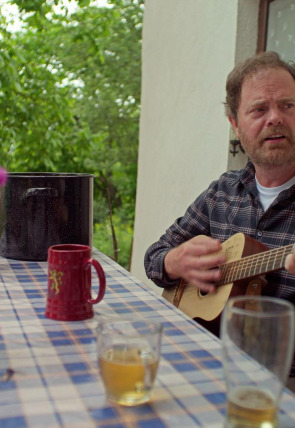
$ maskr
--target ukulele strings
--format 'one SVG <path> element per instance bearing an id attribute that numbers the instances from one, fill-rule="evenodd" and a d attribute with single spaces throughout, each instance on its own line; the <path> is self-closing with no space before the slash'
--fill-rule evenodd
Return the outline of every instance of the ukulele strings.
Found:
<path id="1" fill-rule="evenodd" d="M 238 280 L 247 278 L 272 271 L 283 267 L 286 255 L 290 253 L 294 247 L 294 243 L 287 246 L 278 248 L 248 256 L 232 262 L 228 262 L 220 266 L 222 277 L 217 283 L 219 285 L 227 284 Z"/>

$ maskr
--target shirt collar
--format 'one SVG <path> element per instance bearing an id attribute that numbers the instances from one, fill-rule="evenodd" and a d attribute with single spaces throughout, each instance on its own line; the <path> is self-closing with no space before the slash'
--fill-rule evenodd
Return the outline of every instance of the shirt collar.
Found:
<path id="1" fill-rule="evenodd" d="M 255 196 L 259 195 L 258 194 L 258 191 L 256 186 L 255 177 L 255 168 L 251 160 L 249 160 L 245 167 L 239 171 L 239 180 L 247 190 Z"/>
<path id="2" fill-rule="evenodd" d="M 239 171 L 239 175 L 238 179 L 248 191 L 254 195 L 254 196 L 258 196 L 258 190 L 256 185 L 255 176 L 255 168 L 251 160 L 249 160 L 245 167 Z M 287 192 L 292 193 L 295 191 L 295 185 L 292 185 L 291 187 L 287 189 Z"/>

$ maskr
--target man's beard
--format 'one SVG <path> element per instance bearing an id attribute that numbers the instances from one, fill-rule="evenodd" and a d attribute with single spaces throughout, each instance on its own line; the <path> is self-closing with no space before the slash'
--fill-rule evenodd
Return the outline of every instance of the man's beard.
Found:
<path id="1" fill-rule="evenodd" d="M 289 130 L 282 126 L 279 126 L 268 129 L 267 131 L 262 131 L 258 138 L 254 144 L 244 134 L 240 129 L 240 137 L 241 143 L 247 154 L 254 164 L 264 167 L 272 167 L 289 165 L 295 162 L 295 138 Z M 264 140 L 271 135 L 284 135 L 285 141 L 274 143 L 270 143 Z"/>

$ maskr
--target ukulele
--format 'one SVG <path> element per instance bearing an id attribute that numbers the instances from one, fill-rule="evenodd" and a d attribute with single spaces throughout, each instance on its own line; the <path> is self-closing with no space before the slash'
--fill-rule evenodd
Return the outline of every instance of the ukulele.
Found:
<path id="1" fill-rule="evenodd" d="M 165 288 L 162 294 L 168 301 L 172 303 L 190 317 L 200 321 L 200 323 L 206 326 L 210 329 L 206 324 L 218 319 L 229 297 L 240 295 L 260 295 L 263 284 L 263 280 L 258 277 L 269 272 L 283 268 L 286 256 L 292 252 L 294 244 L 270 250 L 267 246 L 241 233 L 237 233 L 223 243 L 221 252 L 225 255 L 226 259 L 225 263 L 219 266 L 221 273 L 221 278 L 216 284 L 216 293 L 205 293 L 198 289 L 194 286 L 182 280 L 176 286 Z"/>

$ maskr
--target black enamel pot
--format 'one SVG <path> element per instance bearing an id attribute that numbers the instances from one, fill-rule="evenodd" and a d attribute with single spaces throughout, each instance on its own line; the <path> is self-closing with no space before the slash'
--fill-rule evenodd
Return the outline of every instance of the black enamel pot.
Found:
<path id="1" fill-rule="evenodd" d="M 49 246 L 63 243 L 82 244 L 92 246 L 93 214 L 93 175 L 73 173 L 38 173 L 9 173 L 7 182 L 5 187 L 0 187 L 0 256 L 21 260 L 29 260 L 42 261 L 47 260 L 47 253 Z"/>

